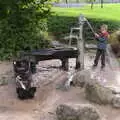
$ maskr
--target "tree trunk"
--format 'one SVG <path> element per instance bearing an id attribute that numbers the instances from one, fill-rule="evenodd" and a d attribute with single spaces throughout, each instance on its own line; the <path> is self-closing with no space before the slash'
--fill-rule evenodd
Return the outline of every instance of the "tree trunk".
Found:
<path id="1" fill-rule="evenodd" d="M 68 0 L 66 0 L 66 4 L 68 4 Z"/>
<path id="2" fill-rule="evenodd" d="M 101 8 L 103 8 L 103 0 L 101 0 Z"/>
<path id="3" fill-rule="evenodd" d="M 93 2 L 91 2 L 91 9 L 93 9 Z"/>
<path id="4" fill-rule="evenodd" d="M 79 3 L 79 0 L 76 0 L 76 3 Z"/>

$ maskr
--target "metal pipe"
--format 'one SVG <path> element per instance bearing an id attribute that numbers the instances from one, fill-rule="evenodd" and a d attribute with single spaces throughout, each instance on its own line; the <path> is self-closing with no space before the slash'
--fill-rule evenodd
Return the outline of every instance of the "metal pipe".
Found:
<path id="1" fill-rule="evenodd" d="M 89 22 L 88 20 L 86 21 L 88 25 L 93 33 L 94 35 L 95 33 L 95 32 L 93 28 Z"/>
<path id="2" fill-rule="evenodd" d="M 86 22 L 90 28 L 94 35 L 96 33 L 93 28 L 89 22 L 85 17 L 85 16 L 81 14 L 79 18 L 79 22 L 81 23 L 82 22 Z"/>

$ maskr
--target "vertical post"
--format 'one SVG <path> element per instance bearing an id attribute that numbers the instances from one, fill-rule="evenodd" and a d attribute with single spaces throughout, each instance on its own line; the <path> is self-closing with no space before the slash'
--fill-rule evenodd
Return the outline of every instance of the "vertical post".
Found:
<path id="1" fill-rule="evenodd" d="M 80 69 L 80 70 L 84 69 L 84 45 L 83 32 L 83 23 L 81 23 L 80 28 L 79 39 L 78 37 L 77 44 L 78 56 L 76 60 L 76 69 Z"/>
<path id="2" fill-rule="evenodd" d="M 83 32 L 83 25 L 84 23 L 82 21 L 80 28 L 81 28 L 80 31 L 79 42 L 78 46 L 79 44 L 78 48 L 79 46 L 80 54 L 80 60 L 79 60 L 81 64 L 81 68 L 79 69 L 83 70 L 84 68 L 84 45 Z"/>
<path id="3" fill-rule="evenodd" d="M 83 26 L 85 21 L 86 21 L 84 17 L 84 16 L 81 15 L 79 19 L 80 23 L 80 30 L 78 39 L 77 44 L 78 54 L 78 58 L 76 60 L 76 68 L 82 70 L 84 69 L 84 45 L 83 32 Z"/>
<path id="4" fill-rule="evenodd" d="M 61 58 L 62 64 L 62 69 L 66 71 L 68 71 L 69 65 L 68 58 L 63 58 L 62 60 Z"/>
<path id="5" fill-rule="evenodd" d="M 73 31 L 71 27 L 70 35 L 69 46 L 70 48 L 72 41 L 72 33 Z"/>
<path id="6" fill-rule="evenodd" d="M 78 57 L 76 59 L 76 69 L 80 69 L 81 67 L 80 55 L 81 55 L 80 45 L 81 43 L 80 44 L 80 39 L 78 37 L 77 41 L 77 45 Z"/>

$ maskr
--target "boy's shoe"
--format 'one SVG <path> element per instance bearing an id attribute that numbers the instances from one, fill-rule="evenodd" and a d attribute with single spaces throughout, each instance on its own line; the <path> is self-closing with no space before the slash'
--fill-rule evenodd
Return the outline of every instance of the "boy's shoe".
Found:
<path id="1" fill-rule="evenodd" d="M 105 65 L 103 65 L 102 64 L 101 69 L 104 69 L 105 67 Z"/>
<path id="2" fill-rule="evenodd" d="M 95 63 L 92 67 L 93 69 L 97 67 L 97 65 Z"/>

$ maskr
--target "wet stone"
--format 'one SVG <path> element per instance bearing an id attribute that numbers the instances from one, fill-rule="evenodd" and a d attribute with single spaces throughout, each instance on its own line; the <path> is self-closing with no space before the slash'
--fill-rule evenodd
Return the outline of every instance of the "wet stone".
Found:
<path id="1" fill-rule="evenodd" d="M 102 120 L 101 117 L 100 113 L 99 112 L 94 106 L 87 104 L 70 104 L 72 105 L 62 104 L 64 105 L 59 105 L 57 108 L 56 112 L 57 118 L 57 120 Z"/>
<path id="2" fill-rule="evenodd" d="M 119 95 L 115 95 L 113 98 L 112 102 L 112 106 L 116 108 L 120 108 L 120 95 L 118 94 Z"/>

